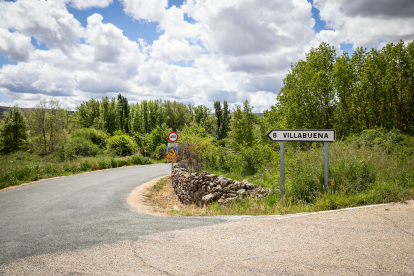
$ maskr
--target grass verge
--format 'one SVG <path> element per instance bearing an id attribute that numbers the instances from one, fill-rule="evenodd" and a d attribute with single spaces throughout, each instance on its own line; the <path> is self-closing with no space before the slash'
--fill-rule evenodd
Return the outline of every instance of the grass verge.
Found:
<path id="1" fill-rule="evenodd" d="M 214 203 L 206 206 L 188 205 L 181 204 L 178 199 L 173 190 L 170 177 L 166 177 L 159 181 L 156 185 L 152 187 L 147 197 L 149 202 L 153 207 L 154 211 L 165 213 L 170 215 L 189 216 L 205 216 L 228 215 L 250 215 L 254 216 L 263 215 L 278 215 L 339 209 L 351 207 L 400 201 L 403 202 L 410 199 L 414 199 L 414 186 L 411 181 L 399 182 L 376 181 L 370 184 L 369 188 L 356 192 L 332 191 L 327 194 L 319 193 L 309 202 L 309 198 L 298 199 L 293 192 L 288 192 L 284 198 L 281 198 L 279 193 L 275 193 L 265 198 L 257 199 L 239 199 L 225 205 Z M 290 182 L 289 187 L 295 183 Z"/>
<path id="2" fill-rule="evenodd" d="M 12 156 L 4 156 L 0 157 L 0 163 L 1 167 L 0 172 L 0 189 L 42 179 L 60 176 L 72 175 L 84 172 L 127 166 L 150 164 L 155 162 L 150 158 L 137 155 L 126 157 L 110 157 L 106 156 L 90 157 L 80 157 L 73 161 L 69 162 L 58 162 L 32 155 L 26 154 L 18 153 Z"/>

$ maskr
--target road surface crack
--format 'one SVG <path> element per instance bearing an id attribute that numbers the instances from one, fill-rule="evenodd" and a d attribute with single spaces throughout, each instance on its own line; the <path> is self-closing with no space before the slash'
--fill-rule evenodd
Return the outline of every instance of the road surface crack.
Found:
<path id="1" fill-rule="evenodd" d="M 378 214 L 373 214 L 375 215 L 389 221 L 394 227 L 395 228 L 406 234 L 410 235 L 414 237 L 414 233 L 410 232 L 407 231 L 401 228 L 396 222 L 389 218 L 388 218 L 385 216 Z"/>
<path id="2" fill-rule="evenodd" d="M 145 260 L 142 256 L 139 255 L 136 249 L 136 244 L 135 246 L 134 241 L 131 241 L 131 247 L 133 251 L 135 257 L 141 261 L 146 266 L 158 271 L 167 274 L 165 275 L 175 276 L 166 271 L 158 268 L 152 265 L 151 265 L 147 262 Z"/>

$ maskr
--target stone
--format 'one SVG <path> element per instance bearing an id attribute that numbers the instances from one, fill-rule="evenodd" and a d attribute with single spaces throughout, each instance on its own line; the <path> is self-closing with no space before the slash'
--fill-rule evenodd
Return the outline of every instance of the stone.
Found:
<path id="1" fill-rule="evenodd" d="M 206 195 L 202 197 L 202 201 L 208 203 L 206 202 L 210 202 L 214 197 L 214 196 L 213 194 L 210 194 Z"/>
<path id="2" fill-rule="evenodd" d="M 249 190 L 253 190 L 253 189 L 257 188 L 257 185 L 251 184 L 252 183 L 247 183 L 246 185 L 245 183 L 245 188 Z"/>
<path id="3" fill-rule="evenodd" d="M 272 191 L 266 188 L 251 184 L 244 180 L 241 182 L 230 179 L 223 176 L 220 176 L 204 172 L 200 174 L 194 173 L 189 174 L 187 169 L 177 167 L 173 169 L 172 180 L 173 189 L 182 203 L 186 204 L 197 203 L 197 204 L 201 203 L 206 204 L 215 200 L 220 203 L 224 204 L 232 201 L 237 198 L 241 198 L 247 196 L 251 197 L 266 196 Z"/>
<path id="4" fill-rule="evenodd" d="M 237 194 L 241 195 L 246 194 L 246 190 L 245 189 L 241 189 L 237 191 Z"/>
<path id="5" fill-rule="evenodd" d="M 205 179 L 213 179 L 219 177 L 217 175 L 211 174 L 207 174 L 203 176 Z"/>

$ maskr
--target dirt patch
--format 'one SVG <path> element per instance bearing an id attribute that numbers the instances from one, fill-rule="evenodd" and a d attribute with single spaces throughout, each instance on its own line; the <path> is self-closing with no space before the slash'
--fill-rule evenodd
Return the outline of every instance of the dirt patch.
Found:
<path id="1" fill-rule="evenodd" d="M 186 207 L 179 200 L 173 189 L 170 176 L 165 176 L 163 177 L 157 178 L 139 186 L 130 193 L 127 198 L 127 201 L 131 209 L 136 212 L 153 215 L 162 216 L 168 216 L 179 215 L 176 212 Z"/>

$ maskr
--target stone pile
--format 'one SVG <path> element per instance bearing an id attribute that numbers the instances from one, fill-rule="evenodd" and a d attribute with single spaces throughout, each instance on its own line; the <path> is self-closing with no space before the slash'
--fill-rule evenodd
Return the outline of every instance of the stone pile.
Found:
<path id="1" fill-rule="evenodd" d="M 172 173 L 172 184 L 175 191 L 181 202 L 185 204 L 197 203 L 198 204 L 205 204 L 214 201 L 225 204 L 238 198 L 247 197 L 258 198 L 266 196 L 272 191 L 264 187 L 260 187 L 245 180 L 241 181 L 236 181 L 225 177 L 207 173 L 208 172 L 198 173 L 189 173 L 187 169 L 179 167 L 174 167 Z"/>

